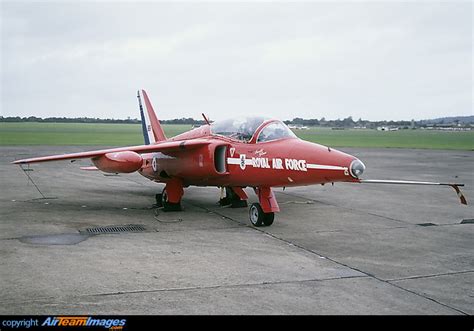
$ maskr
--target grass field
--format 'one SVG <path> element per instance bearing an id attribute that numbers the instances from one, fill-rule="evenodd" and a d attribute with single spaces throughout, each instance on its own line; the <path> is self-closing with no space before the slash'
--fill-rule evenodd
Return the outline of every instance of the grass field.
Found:
<path id="1" fill-rule="evenodd" d="M 339 147 L 363 147 L 396 148 L 446 149 L 457 150 L 474 150 L 474 131 L 460 131 L 418 130 L 381 131 L 366 129 L 362 130 L 358 129 L 344 130 L 334 130 L 323 128 L 314 128 L 308 130 L 296 131 L 295 133 L 302 139 L 330 146 Z"/>
<path id="2" fill-rule="evenodd" d="M 137 145 L 144 144 L 140 125 L 128 124 L 90 124 L 68 123 L 25 123 L 0 123 L 0 145 L 97 145 L 118 146 Z M 437 149 L 474 150 L 474 131 L 454 132 L 419 130 L 380 131 L 372 130 L 333 130 L 326 128 L 311 128 L 307 130 L 296 130 L 295 133 L 302 139 L 334 147 L 377 147 Z M 191 129 L 191 125 L 163 125 L 166 135 L 170 137 Z"/>
<path id="3" fill-rule="evenodd" d="M 97 124 L 93 123 L 89 124 L 75 123 L 0 123 L 0 145 L 101 145 L 118 146 L 139 145 L 144 143 L 141 126 L 137 124 Z M 190 129 L 192 125 L 164 125 L 165 133 L 169 138 Z"/>

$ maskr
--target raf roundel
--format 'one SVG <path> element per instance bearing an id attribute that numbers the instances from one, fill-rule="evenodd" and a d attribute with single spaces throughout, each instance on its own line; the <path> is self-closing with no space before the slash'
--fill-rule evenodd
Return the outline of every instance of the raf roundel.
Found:
<path id="1" fill-rule="evenodd" d="M 246 166 L 246 156 L 245 154 L 241 154 L 240 157 L 240 168 L 243 170 L 245 170 Z"/>

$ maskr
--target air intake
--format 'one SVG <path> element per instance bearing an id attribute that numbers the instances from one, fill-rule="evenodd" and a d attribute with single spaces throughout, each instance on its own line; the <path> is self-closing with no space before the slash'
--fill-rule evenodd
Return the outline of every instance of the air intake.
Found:
<path id="1" fill-rule="evenodd" d="M 215 169 L 217 173 L 222 174 L 226 172 L 226 162 L 225 158 L 226 156 L 227 146 L 223 145 L 215 147 L 214 157 L 214 161 Z"/>

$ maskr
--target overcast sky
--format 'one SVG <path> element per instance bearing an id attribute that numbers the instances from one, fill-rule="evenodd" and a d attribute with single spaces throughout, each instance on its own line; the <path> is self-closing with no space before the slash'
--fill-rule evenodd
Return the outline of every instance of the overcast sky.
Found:
<path id="1" fill-rule="evenodd" d="M 1 115 L 8 116 L 131 118 L 139 117 L 136 90 L 143 87 L 148 93 L 160 119 L 187 117 L 201 118 L 202 111 L 212 119 L 256 114 L 283 119 L 298 117 L 335 119 L 350 116 L 371 120 L 394 119 L 420 119 L 473 114 L 473 67 L 472 62 L 473 6 L 471 2 L 378 2 L 248 3 L 240 2 L 228 3 L 107 2 L 75 1 L 71 3 L 49 2 L 1 1 Z"/>

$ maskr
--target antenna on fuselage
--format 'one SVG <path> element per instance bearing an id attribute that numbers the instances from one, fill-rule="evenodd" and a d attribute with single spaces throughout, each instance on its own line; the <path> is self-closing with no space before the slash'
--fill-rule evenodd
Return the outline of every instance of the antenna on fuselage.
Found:
<path id="1" fill-rule="evenodd" d="M 210 126 L 210 123 L 208 119 L 203 112 L 202 115 L 204 119 L 208 126 L 209 124 Z"/>

